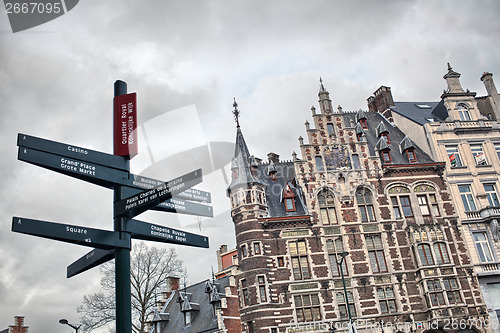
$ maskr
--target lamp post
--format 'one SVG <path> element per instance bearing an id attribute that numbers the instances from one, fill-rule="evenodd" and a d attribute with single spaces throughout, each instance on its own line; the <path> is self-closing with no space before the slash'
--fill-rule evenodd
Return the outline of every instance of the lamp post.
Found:
<path id="1" fill-rule="evenodd" d="M 350 309 L 349 301 L 345 282 L 344 274 L 343 270 L 342 265 L 345 259 L 349 254 L 349 252 L 345 251 L 339 254 L 341 259 L 340 260 L 336 259 L 336 262 L 340 269 L 341 276 L 343 285 L 344 293 L 348 315 L 349 321 L 349 332 L 357 333 L 356 332 L 356 330 L 352 323 L 352 317 Z"/>
<path id="2" fill-rule="evenodd" d="M 76 326 L 75 326 L 69 323 L 68 320 L 64 319 L 60 319 L 59 322 L 60 324 L 67 325 L 76 330 L 74 331 L 77 333 L 78 333 L 78 331 L 81 326 L 82 325 Z"/>

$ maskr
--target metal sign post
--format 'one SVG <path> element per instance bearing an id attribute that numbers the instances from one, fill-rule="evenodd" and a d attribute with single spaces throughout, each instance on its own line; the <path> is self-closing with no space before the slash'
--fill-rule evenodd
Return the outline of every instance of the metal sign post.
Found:
<path id="1" fill-rule="evenodd" d="M 130 262 L 131 238 L 158 242 L 208 248 L 208 237 L 131 219 L 137 215 L 150 209 L 168 212 L 209 217 L 213 217 L 213 208 L 205 204 L 211 202 L 211 194 L 191 187 L 202 182 L 202 173 L 200 169 L 166 182 L 141 176 L 130 174 L 130 159 L 137 154 L 137 139 L 135 131 L 137 124 L 136 94 L 127 94 L 126 82 L 116 81 L 114 87 L 114 155 L 18 133 L 19 160 L 114 190 L 113 214 L 114 218 L 114 230 L 110 231 L 66 224 L 14 217 L 11 231 L 94 248 L 94 249 L 67 267 L 67 278 L 74 276 L 115 258 L 116 331 L 122 333 L 132 333 Z"/>

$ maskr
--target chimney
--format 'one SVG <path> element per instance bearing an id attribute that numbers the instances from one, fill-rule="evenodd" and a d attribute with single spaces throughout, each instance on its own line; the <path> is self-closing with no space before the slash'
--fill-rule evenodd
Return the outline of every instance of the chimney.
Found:
<path id="1" fill-rule="evenodd" d="M 24 316 L 15 316 L 14 319 L 14 325 L 10 325 L 9 328 L 9 333 L 27 333 L 28 331 L 28 326 L 24 326 Z"/>
<path id="2" fill-rule="evenodd" d="M 178 290 L 179 290 L 179 284 L 180 278 L 178 277 L 168 276 L 166 280 L 166 286 L 165 297 L 168 299 L 172 293 Z"/>
<path id="3" fill-rule="evenodd" d="M 218 269 L 219 272 L 223 270 L 222 259 L 222 254 L 226 252 L 227 252 L 227 245 L 221 245 L 219 249 L 216 252 L 217 257 Z"/>
<path id="4" fill-rule="evenodd" d="M 271 152 L 267 154 L 268 160 L 270 162 L 272 161 L 274 163 L 279 163 L 279 155 L 275 153 Z"/>
<path id="5" fill-rule="evenodd" d="M 499 95 L 496 87 L 493 80 L 493 74 L 488 72 L 485 72 L 481 77 L 481 82 L 482 80 L 484 84 L 488 94 L 491 99 L 491 103 L 497 119 L 500 119 L 499 117 L 500 113 L 500 95 Z"/>
<path id="6" fill-rule="evenodd" d="M 394 106 L 394 103 L 390 87 L 384 86 L 379 87 L 374 93 L 375 94 L 367 99 L 369 112 L 378 112 L 382 113 L 387 110 L 390 106 Z"/>

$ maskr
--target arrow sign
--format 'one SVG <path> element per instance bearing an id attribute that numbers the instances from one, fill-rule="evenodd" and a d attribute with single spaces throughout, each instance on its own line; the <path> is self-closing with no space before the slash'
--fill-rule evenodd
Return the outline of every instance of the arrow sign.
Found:
<path id="1" fill-rule="evenodd" d="M 164 181 L 133 174 L 130 174 L 128 180 L 124 180 L 121 184 L 127 186 L 136 188 L 147 189 L 153 188 L 160 185 L 164 183 Z M 211 201 L 211 193 L 191 188 L 184 191 L 180 193 L 175 196 L 177 198 L 210 203 Z"/>
<path id="2" fill-rule="evenodd" d="M 115 258 L 115 254 L 113 250 L 94 249 L 67 267 L 67 278 L 69 278 L 86 271 L 97 266 Z"/>
<path id="3" fill-rule="evenodd" d="M 126 216 L 133 217 L 154 207 L 193 186 L 202 182 L 202 173 L 201 168 L 192 172 L 165 183 L 152 189 L 146 190 L 140 193 L 114 203 L 114 216 Z"/>
<path id="4" fill-rule="evenodd" d="M 48 140 L 19 133 L 18 136 L 17 145 L 23 147 L 41 151 L 83 161 L 121 170 L 129 172 L 129 163 L 127 159 L 123 157 L 92 150 L 62 143 Z"/>
<path id="5" fill-rule="evenodd" d="M 12 226 L 12 231 L 16 232 L 65 242 L 75 244 L 107 250 L 113 250 L 115 247 L 132 248 L 129 241 L 119 239 L 119 233 L 115 232 L 72 225 L 28 219 L 19 217 L 13 217 Z"/>
<path id="6" fill-rule="evenodd" d="M 18 153 L 18 159 L 44 168 L 76 178 L 84 180 L 91 183 L 109 188 L 113 188 L 114 184 L 123 182 L 123 180 L 128 178 L 128 172 L 84 161 L 63 156 L 27 148 L 20 146 Z"/>
<path id="7" fill-rule="evenodd" d="M 132 238 L 137 239 L 153 241 L 165 243 L 171 243 L 198 247 L 209 248 L 208 237 L 178 230 L 159 225 L 152 224 L 132 219 L 127 221 L 125 225 L 125 231 L 130 232 Z"/>

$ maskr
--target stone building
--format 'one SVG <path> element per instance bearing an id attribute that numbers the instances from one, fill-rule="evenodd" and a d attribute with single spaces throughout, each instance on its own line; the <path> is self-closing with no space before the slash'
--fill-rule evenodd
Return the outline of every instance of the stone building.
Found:
<path id="1" fill-rule="evenodd" d="M 235 154 L 231 167 L 232 179 L 227 191 L 232 207 L 231 213 L 235 228 L 239 268 L 236 272 L 242 331 L 250 333 L 309 332 L 348 332 L 349 316 L 355 324 L 357 332 L 485 332 L 483 322 L 487 314 L 463 230 L 448 187 L 443 177 L 446 167 L 444 162 L 436 162 L 412 140 L 380 114 L 373 112 L 344 112 L 340 106 L 334 111 L 328 92 L 321 81 L 319 96 L 319 109 L 311 108 L 313 125 L 306 121 L 306 140 L 299 136 L 301 157 L 294 153 L 291 161 L 282 161 L 277 154 L 269 153 L 267 163 L 251 155 L 239 124 L 239 111 L 235 101 L 234 110 L 237 126 Z M 452 326 L 453 319 L 462 326 Z"/>
<path id="2" fill-rule="evenodd" d="M 380 113 L 401 129 L 416 143 L 436 160 L 445 163 L 444 175 L 453 198 L 461 227 L 472 257 L 474 272 L 478 277 L 493 325 L 500 327 L 498 320 L 500 313 L 500 245 L 498 231 L 498 223 L 500 219 L 499 189 L 500 161 L 500 127 L 497 122 L 500 117 L 500 98 L 491 73 L 484 73 L 481 77 L 488 95 L 478 97 L 475 92 L 463 89 L 459 79 L 461 75 L 453 70 L 448 63 L 448 71 L 444 76 L 447 85 L 438 102 L 394 102 L 390 88 L 382 86 L 368 100 L 369 110 Z"/>

